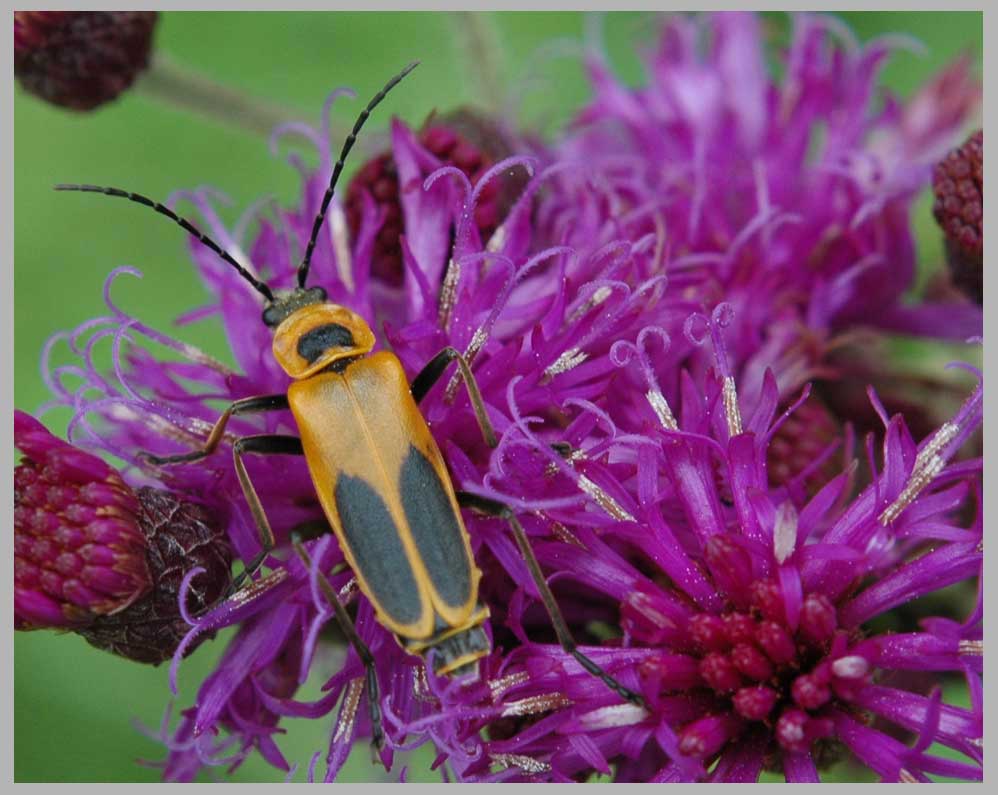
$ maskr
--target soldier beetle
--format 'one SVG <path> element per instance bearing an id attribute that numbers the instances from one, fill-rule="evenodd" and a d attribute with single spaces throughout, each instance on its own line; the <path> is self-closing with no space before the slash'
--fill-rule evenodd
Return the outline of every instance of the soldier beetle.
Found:
<path id="1" fill-rule="evenodd" d="M 266 434 L 238 438 L 233 445 L 234 467 L 260 536 L 261 550 L 234 582 L 234 589 L 257 571 L 277 541 L 243 461 L 245 455 L 304 455 L 319 502 L 363 594 L 373 605 L 377 619 L 408 653 L 425 656 L 435 674 L 456 677 L 477 676 L 478 661 L 492 650 L 483 626 L 490 613 L 477 599 L 481 572 L 475 564 L 460 507 L 507 520 L 564 650 L 620 696 L 640 706 L 645 703 L 579 651 L 537 561 L 522 525 L 508 506 L 488 498 L 455 490 L 441 453 L 417 405 L 455 361 L 486 443 L 495 448 L 497 440 L 471 369 L 461 353 L 450 346 L 437 353 L 409 385 L 399 359 L 389 351 L 371 353 L 376 340 L 366 320 L 345 307 L 327 302 L 324 288 L 306 286 L 312 254 L 344 162 L 369 114 L 418 63 L 412 63 L 387 83 L 360 114 L 343 145 L 314 223 L 294 289 L 275 293 L 190 222 L 158 202 L 129 191 L 91 185 L 57 185 L 57 190 L 99 193 L 140 203 L 173 220 L 240 273 L 265 299 L 262 321 L 273 330 L 273 355 L 292 381 L 286 393 L 237 399 L 220 415 L 200 450 L 168 457 L 144 456 L 161 467 L 199 460 L 215 452 L 230 418 L 237 415 L 291 409 L 300 436 Z M 374 659 L 324 574 L 318 582 L 343 631 L 364 662 L 374 745 L 380 748 L 384 740 Z M 308 568 L 313 564 L 300 537 L 295 534 L 291 543 Z"/>

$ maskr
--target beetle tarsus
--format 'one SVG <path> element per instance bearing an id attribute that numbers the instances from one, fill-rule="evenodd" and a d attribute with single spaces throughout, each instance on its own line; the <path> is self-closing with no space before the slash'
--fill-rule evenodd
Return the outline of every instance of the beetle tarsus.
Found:
<path id="1" fill-rule="evenodd" d="M 159 466 L 188 463 L 197 461 L 207 456 L 209 452 L 199 450 L 190 453 L 167 456 L 158 456 L 144 451 L 137 454 L 137 458 L 155 466 Z"/>

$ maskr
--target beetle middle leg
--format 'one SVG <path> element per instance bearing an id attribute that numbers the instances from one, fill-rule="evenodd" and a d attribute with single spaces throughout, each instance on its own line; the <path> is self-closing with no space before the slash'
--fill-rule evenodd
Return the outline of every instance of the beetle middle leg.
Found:
<path id="1" fill-rule="evenodd" d="M 353 646 L 365 667 L 369 713 L 372 726 L 372 743 L 378 751 L 384 746 L 384 735 L 380 702 L 380 690 L 373 656 L 368 647 L 359 636 L 352 620 L 323 572 L 318 572 L 318 584 L 325 598 L 333 609 L 341 630 Z M 292 537 L 292 545 L 307 569 L 311 569 L 312 561 L 298 534 L 294 533 Z"/>
<path id="2" fill-rule="evenodd" d="M 577 644 L 545 579 L 525 531 L 512 509 L 498 501 L 466 492 L 456 492 L 459 504 L 485 515 L 505 519 L 511 528 L 517 545 L 540 595 L 559 642 L 565 652 L 572 655 L 586 671 L 595 676 L 621 697 L 638 706 L 647 707 L 643 697 L 624 686 L 578 649 Z"/>

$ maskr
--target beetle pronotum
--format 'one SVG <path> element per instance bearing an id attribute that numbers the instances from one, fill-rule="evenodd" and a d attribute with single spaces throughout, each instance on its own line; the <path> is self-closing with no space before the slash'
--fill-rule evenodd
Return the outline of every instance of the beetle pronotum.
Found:
<path id="1" fill-rule="evenodd" d="M 343 145 L 313 225 L 294 289 L 275 293 L 190 222 L 158 202 L 130 191 L 91 185 L 58 185 L 55 189 L 99 193 L 140 203 L 173 220 L 232 267 L 265 298 L 262 320 L 273 332 L 273 355 L 292 381 L 287 393 L 235 400 L 220 416 L 200 450 L 168 457 L 145 456 L 156 465 L 180 464 L 205 458 L 217 448 L 229 419 L 234 415 L 291 409 L 300 435 L 258 435 L 240 438 L 232 445 L 235 469 L 260 536 L 261 551 L 235 580 L 235 587 L 256 572 L 277 542 L 243 460 L 244 455 L 304 455 L 319 502 L 363 593 L 373 605 L 377 619 L 409 653 L 431 656 L 434 674 L 462 677 L 477 672 L 478 661 L 491 651 L 482 625 L 490 613 L 478 600 L 479 571 L 474 562 L 460 506 L 507 520 L 564 650 L 620 696 L 640 706 L 644 702 L 578 650 L 516 515 L 504 504 L 476 495 L 455 491 L 442 456 L 417 405 L 454 361 L 467 389 L 481 432 L 492 448 L 497 440 L 469 364 L 457 350 L 448 346 L 430 360 L 409 386 L 399 359 L 388 350 L 371 354 L 376 338 L 365 320 L 345 307 L 327 302 L 323 287 L 306 287 L 312 254 L 345 160 L 370 113 L 417 64 L 412 63 L 389 81 L 360 114 Z M 325 575 L 319 577 L 320 588 L 364 665 L 374 745 L 383 745 L 378 683 L 373 658 Z M 292 538 L 295 550 L 307 566 L 313 565 L 299 537 Z"/>

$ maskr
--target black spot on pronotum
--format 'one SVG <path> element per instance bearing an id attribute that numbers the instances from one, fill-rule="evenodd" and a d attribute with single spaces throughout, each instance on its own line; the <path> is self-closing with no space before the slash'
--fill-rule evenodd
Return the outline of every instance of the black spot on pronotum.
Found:
<path id="1" fill-rule="evenodd" d="M 388 616 L 402 624 L 412 623 L 419 619 L 422 610 L 417 583 L 401 540 L 399 531 L 380 495 L 362 478 L 341 474 L 335 484 L 334 493 L 342 529 L 358 570 L 370 588 L 373 597 Z"/>
<path id="2" fill-rule="evenodd" d="M 464 543 L 463 530 L 439 476 L 426 456 L 411 444 L 400 473 L 400 491 L 403 508 L 418 551 L 436 591 L 447 605 L 457 607 L 466 604 L 471 595 L 471 564 Z"/>
<path id="3" fill-rule="evenodd" d="M 302 335 L 297 344 L 297 352 L 308 362 L 313 362 L 327 350 L 334 347 L 354 347 L 354 340 L 350 331 L 342 325 L 333 323 L 319 326 Z"/>

